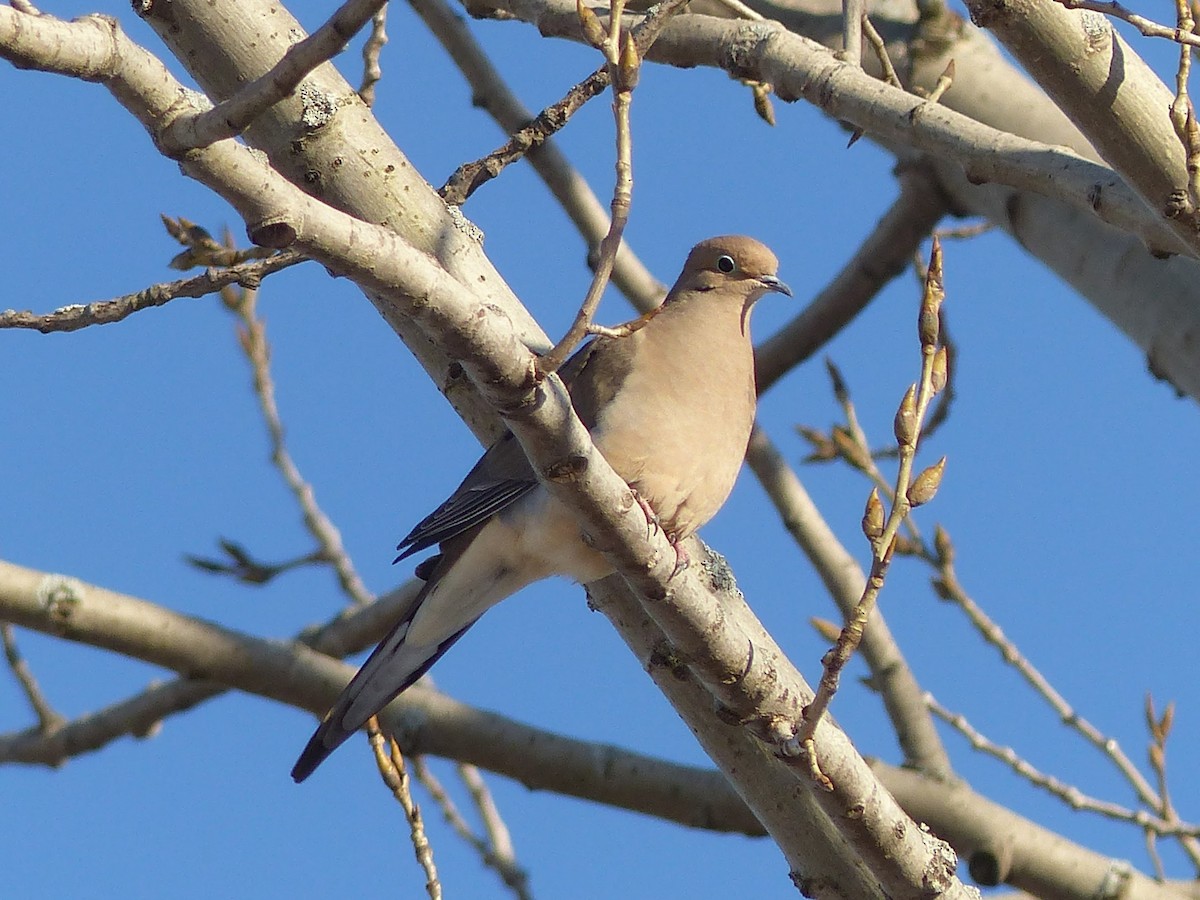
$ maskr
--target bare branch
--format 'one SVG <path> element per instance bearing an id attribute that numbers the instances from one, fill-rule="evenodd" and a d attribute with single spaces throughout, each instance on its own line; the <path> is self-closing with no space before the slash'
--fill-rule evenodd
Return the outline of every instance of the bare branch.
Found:
<path id="1" fill-rule="evenodd" d="M 352 609 L 305 638 L 321 649 L 256 638 L 174 612 L 151 603 L 63 577 L 34 571 L 0 561 L 0 619 L 110 650 L 185 673 L 204 673 L 211 681 L 175 681 L 121 704 L 147 727 L 163 715 L 161 694 L 190 695 L 190 707 L 225 690 L 227 685 L 322 714 L 356 670 L 325 655 L 356 652 L 380 639 L 411 603 L 420 585 L 415 581 L 364 609 Z M 678 765 L 616 748 L 567 738 L 473 708 L 419 684 L 390 707 L 384 724 L 404 740 L 410 753 L 426 752 L 477 764 L 532 787 L 608 803 L 696 827 L 762 835 L 762 827 L 720 774 L 710 769 Z M 81 742 L 99 737 L 90 724 L 106 711 L 46 736 L 38 730 L 0 738 L 0 762 L 61 762 L 64 748 L 74 753 L 99 747 L 107 740 L 84 747 Z M 51 741 L 58 740 L 59 755 L 50 753 Z"/>
<path id="2" fill-rule="evenodd" d="M 410 837 L 416 857 L 426 876 L 426 890 L 431 900 L 441 900 L 442 891 L 431 847 L 425 833 L 422 815 L 410 792 L 408 775 L 403 757 L 396 741 L 390 737 L 386 739 L 382 733 L 376 716 L 372 716 L 368 721 L 366 728 L 381 777 L 403 810 L 410 827 Z"/>
<path id="3" fill-rule="evenodd" d="M 763 431 L 757 427 L 751 437 L 747 461 L 764 487 L 788 529 L 817 571 L 845 620 L 851 616 L 865 586 L 866 577 L 854 559 L 836 538 L 797 477 Z M 952 771 L 950 760 L 922 701 L 922 691 L 880 611 L 876 608 L 870 615 L 862 640 L 861 652 L 870 669 L 872 687 L 879 691 L 905 757 L 905 764 L 938 777 L 948 777 Z"/>
<path id="4" fill-rule="evenodd" d="M 537 360 L 535 377 L 542 378 L 560 368 L 576 345 L 587 335 L 590 324 L 608 283 L 630 212 L 633 185 L 630 110 L 633 90 L 639 78 L 641 55 L 631 35 L 622 40 L 620 26 L 624 0 L 612 0 L 608 35 L 603 47 L 612 81 L 614 98 L 613 108 L 616 137 L 616 178 L 610 207 L 611 213 L 608 231 L 600 243 L 592 280 L 577 315 L 567 332 L 552 349 Z M 685 3 L 672 6 L 671 11 L 682 9 Z M 581 15 L 587 8 L 581 4 L 579 8 Z"/>
<path id="5" fill-rule="evenodd" d="M 479 160 L 460 166 L 438 192 L 448 204 L 460 206 L 482 185 L 499 175 L 507 166 L 540 147 L 554 134 L 563 128 L 578 109 L 605 90 L 611 83 L 611 67 L 607 61 L 585 79 L 571 88 L 561 100 L 545 109 L 530 121 L 528 114 L 522 117 L 520 126 L 513 126 L 514 115 L 499 115 L 489 106 L 505 128 L 514 132 L 506 144 Z M 452 15 L 441 0 L 413 0 L 415 8 L 451 53 L 476 90 L 486 86 L 493 104 L 500 107 L 520 105 L 508 93 L 501 80 L 465 27 L 445 21 L 447 15 Z M 672 17 L 687 4 L 681 0 L 666 0 L 630 30 L 639 55 L 643 55 Z"/>
<path id="6" fill-rule="evenodd" d="M 1135 191 L 1154 214 L 1164 221 L 1195 250 L 1198 210 L 1182 210 L 1169 205 L 1174 192 L 1187 189 L 1185 152 L 1176 138 L 1168 112 L 1173 98 L 1164 84 L 1136 52 L 1121 39 L 1108 20 L 1094 12 L 1065 9 L 1059 3 L 1022 2 L 1004 7 L 967 0 L 974 21 L 994 34 L 1080 129 L 1101 155 Z M 1111 79 L 1113 70 L 1121 71 L 1120 90 L 1113 91 Z"/>
<path id="7" fill-rule="evenodd" d="M 883 71 L 885 82 L 899 89 L 905 89 L 896 72 L 887 49 L 886 43 L 871 22 L 869 17 L 864 13 L 862 20 L 862 26 L 863 32 L 878 60 Z"/>
<path id="8" fill-rule="evenodd" d="M 842 59 L 854 66 L 862 68 L 862 44 L 864 21 L 866 17 L 866 5 L 865 0 L 843 0 L 843 49 L 839 54 Z"/>
<path id="9" fill-rule="evenodd" d="M 492 793 L 476 767 L 460 763 L 455 768 L 468 790 L 485 829 L 489 849 L 489 857 L 495 860 L 506 881 L 518 897 L 528 897 L 528 876 L 516 863 L 515 852 L 510 833 L 496 805 Z"/>
<path id="10" fill-rule="evenodd" d="M 508 132 L 516 132 L 533 118 L 508 87 L 465 25 L 443 0 L 412 0 L 414 8 L 447 50 L 469 83 L 475 100 Z M 550 139 L 529 151 L 528 160 L 575 224 L 591 248 L 596 247 L 608 231 L 609 219 L 604 207 L 583 178 L 574 169 Z M 658 304 L 667 289 L 642 264 L 623 241 L 617 255 L 612 275 L 614 284 L 644 312 Z M 634 35 L 640 34 L 640 24 L 634 28 Z"/>
<path id="11" fill-rule="evenodd" d="M 229 291 L 225 296 L 226 304 L 240 319 L 243 327 L 239 334 L 239 343 L 252 368 L 254 388 L 270 441 L 272 462 L 285 480 L 302 512 L 305 526 L 320 548 L 320 559 L 332 566 L 342 590 L 352 602 L 362 605 L 370 603 L 374 597 L 360 577 L 342 542 L 340 531 L 324 513 L 317 502 L 313 488 L 304 478 L 287 449 L 284 429 L 275 398 L 275 389 L 270 367 L 270 349 L 267 341 L 265 323 L 256 315 L 257 290 L 243 289 L 237 292 Z"/>
<path id="12" fill-rule="evenodd" d="M 184 560 L 197 569 L 213 574 L 229 576 L 235 580 L 248 585 L 263 585 L 289 571 L 308 565 L 326 564 L 325 552 L 318 550 L 278 562 L 267 562 L 256 558 L 242 545 L 226 538 L 219 538 L 218 545 L 225 554 L 225 558 L 214 558 L 185 554 Z"/>
<path id="13" fill-rule="evenodd" d="M 382 50 L 388 41 L 386 27 L 388 7 L 386 3 L 373 15 L 371 32 L 362 49 L 364 68 L 363 80 L 358 92 L 360 97 L 369 108 L 374 104 L 376 86 L 383 76 L 380 61 Z"/>
<path id="14" fill-rule="evenodd" d="M 487 788 L 474 767 L 460 763 L 457 768 L 484 818 L 488 836 L 486 840 L 474 833 L 440 782 L 424 762 L 424 757 L 415 757 L 412 761 L 413 775 L 424 785 L 454 831 L 476 849 L 485 865 L 495 869 L 518 900 L 531 900 L 528 884 L 528 875 L 517 863 L 503 823 L 492 805 L 485 813 L 476 796 L 476 788 L 486 793 Z"/>
<path id="15" fill-rule="evenodd" d="M 983 639 L 997 649 L 1005 663 L 1014 668 L 1049 706 L 1060 720 L 1078 733 L 1089 743 L 1107 757 L 1130 785 L 1147 808 L 1162 811 L 1162 798 L 1125 753 L 1116 739 L 1102 733 L 1088 720 L 1080 715 L 1008 638 L 1001 629 L 967 593 L 958 578 L 954 564 L 953 546 L 948 535 L 942 529 L 939 543 L 943 548 L 934 558 L 939 574 L 932 584 L 940 597 L 958 606 Z M 1200 859 L 1200 842 L 1185 837 L 1182 841 L 1185 850 L 1193 860 Z"/>
<path id="16" fill-rule="evenodd" d="M 38 720 L 38 728 L 45 735 L 52 734 L 66 723 L 66 719 L 51 707 L 28 666 L 18 650 L 11 625 L 5 622 L 0 622 L 0 635 L 9 667 L 21 688 Z"/>
<path id="17" fill-rule="evenodd" d="M 109 300 L 63 307 L 45 315 L 9 310 L 0 312 L 0 328 L 25 328 L 38 330 L 43 333 L 76 331 L 89 326 L 119 322 L 138 311 L 160 306 L 180 297 L 201 298 L 233 284 L 256 286 L 266 276 L 305 261 L 306 257 L 293 251 L 283 251 L 260 261 L 248 262 L 225 269 L 207 269 L 201 275 L 174 282 L 155 285 L 138 292 Z"/>
<path id="18" fill-rule="evenodd" d="M 918 334 L 921 350 L 921 373 L 918 382 L 909 388 L 895 416 L 894 431 L 900 452 L 891 510 L 885 523 L 882 505 L 874 488 L 869 498 L 863 521 L 863 530 L 872 547 L 872 564 L 862 595 L 834 646 L 823 660 L 824 670 L 816 696 L 804 709 L 804 723 L 796 738 L 812 765 L 814 777 L 823 782 L 827 777 L 822 773 L 813 738 L 818 723 L 837 689 L 841 671 L 859 645 L 890 565 L 898 531 L 911 509 L 932 499 L 940 482 L 944 459 L 913 477 L 912 472 L 922 426 L 930 404 L 938 388 L 934 381 L 935 360 L 938 354 L 939 336 L 939 314 L 944 295 L 940 245 L 935 237 L 929 270 L 918 316 Z M 860 431 L 856 438 L 865 444 Z"/>
<path id="19" fill-rule="evenodd" d="M 346 0 L 342 7 L 319 29 L 289 49 L 273 67 L 259 78 L 245 85 L 237 94 L 209 109 L 177 118 L 159 133 L 159 148 L 172 157 L 240 134 L 266 109 L 292 93 L 312 71 L 342 51 L 347 43 L 385 4 L 387 0 Z M 330 108 L 323 113 L 331 118 L 334 111 Z"/>
<path id="20" fill-rule="evenodd" d="M 1200 837 L 1200 826 L 1176 820 L 1171 820 L 1089 796 L 1077 787 L 1038 770 L 1012 748 L 996 744 L 975 728 L 965 716 L 945 708 L 930 694 L 926 694 L 926 704 L 933 713 L 968 740 L 973 748 L 1004 763 L 1029 783 L 1050 793 L 1074 809 L 1092 812 L 1108 818 L 1133 824 L 1161 836 Z"/>
<path id="21" fill-rule="evenodd" d="M 990 886 L 1005 883 L 1024 890 L 1037 897 L 1061 900 L 1093 900 L 1102 896 L 1156 900 L 1181 900 L 1196 897 L 1195 882 L 1161 884 L 1135 870 L 1130 863 L 1077 847 L 1058 834 L 1044 828 L 979 795 L 962 781 L 943 782 L 916 772 L 875 761 L 872 767 L 889 789 L 917 819 L 952 842 L 966 863 L 973 878 L 981 885 Z"/>
<path id="22" fill-rule="evenodd" d="M 856 67 L 836 62 L 832 53 L 771 24 L 736 22 L 694 15 L 683 25 L 668 27 L 646 58 L 679 66 L 705 65 L 736 70 L 735 75 L 772 83 L 777 96 L 786 101 L 806 98 L 836 120 L 846 121 L 885 143 L 906 146 L 956 161 L 974 183 L 995 182 L 1035 192 L 1085 210 L 1126 231 L 1139 235 L 1149 246 L 1197 255 L 1200 251 L 1200 236 L 1179 222 L 1166 222 L 1148 210 L 1142 200 L 1111 170 L 1074 153 L 994 129 L 937 104 L 915 101 L 912 95 L 889 87 Z M 507 13 L 532 22 L 545 34 L 581 40 L 573 9 L 565 0 L 472 0 L 467 8 L 476 15 Z M 734 42 L 739 48 L 734 67 L 731 56 L 721 50 Z"/>
<path id="23" fill-rule="evenodd" d="M 1076 10 L 1087 10 L 1116 18 L 1126 22 L 1136 28 L 1143 36 L 1171 40 L 1185 46 L 1200 47 L 1200 37 L 1189 30 L 1185 30 L 1179 27 L 1168 27 L 1133 12 L 1119 2 L 1099 2 L 1099 0 L 1057 0 L 1064 8 Z"/>

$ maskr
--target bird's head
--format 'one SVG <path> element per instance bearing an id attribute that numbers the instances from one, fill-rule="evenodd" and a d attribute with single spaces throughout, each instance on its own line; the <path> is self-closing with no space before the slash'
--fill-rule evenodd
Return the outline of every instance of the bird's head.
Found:
<path id="1" fill-rule="evenodd" d="M 721 236 L 702 241 L 692 249 L 672 293 L 721 291 L 736 294 L 747 306 L 769 292 L 778 292 L 792 296 L 792 291 L 777 275 L 779 263 L 773 252 L 759 241 L 743 236 Z"/>

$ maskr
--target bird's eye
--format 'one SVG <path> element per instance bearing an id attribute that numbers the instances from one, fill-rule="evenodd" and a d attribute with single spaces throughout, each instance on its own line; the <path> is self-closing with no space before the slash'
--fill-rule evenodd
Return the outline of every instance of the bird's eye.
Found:
<path id="1" fill-rule="evenodd" d="M 716 265 L 719 271 L 727 274 L 732 272 L 735 270 L 736 266 L 735 262 L 731 256 L 727 255 L 723 255 L 718 258 Z"/>

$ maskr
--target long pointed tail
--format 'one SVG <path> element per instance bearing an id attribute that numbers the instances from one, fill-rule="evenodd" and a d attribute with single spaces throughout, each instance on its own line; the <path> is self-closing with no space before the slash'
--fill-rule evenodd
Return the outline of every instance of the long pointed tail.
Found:
<path id="1" fill-rule="evenodd" d="M 379 644 L 344 690 L 318 727 L 299 757 L 291 772 L 294 782 L 301 783 L 335 750 L 366 723 L 368 719 L 414 683 L 474 624 L 474 620 L 444 640 L 431 645 L 413 645 L 405 642 L 412 621 L 438 579 L 433 578 L 418 594 L 408 612 Z"/>

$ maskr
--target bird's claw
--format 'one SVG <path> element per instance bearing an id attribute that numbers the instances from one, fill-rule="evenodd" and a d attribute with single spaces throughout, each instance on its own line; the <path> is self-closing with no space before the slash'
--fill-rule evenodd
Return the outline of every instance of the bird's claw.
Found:
<path id="1" fill-rule="evenodd" d="M 647 538 L 653 536 L 657 531 L 661 530 L 661 521 L 658 515 L 646 499 L 634 488 L 630 488 L 633 498 L 642 510 L 647 520 Z"/>
<path id="2" fill-rule="evenodd" d="M 690 566 L 690 557 L 678 536 L 673 532 L 667 535 L 670 544 L 674 550 L 676 555 L 676 564 L 669 577 L 674 578 Z"/>
<path id="3" fill-rule="evenodd" d="M 662 529 L 661 519 L 650 504 L 636 489 L 630 488 L 633 497 L 645 515 L 647 522 L 647 537 L 649 538 Z M 670 532 L 666 536 L 676 556 L 676 563 L 669 578 L 673 578 L 688 567 L 690 563 L 689 557 L 682 545 L 678 536 L 675 532 Z"/>

